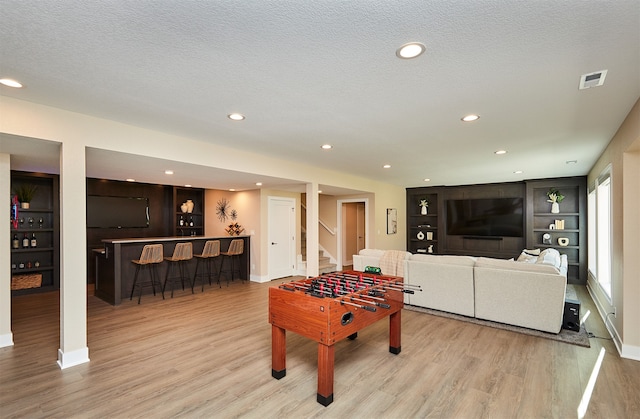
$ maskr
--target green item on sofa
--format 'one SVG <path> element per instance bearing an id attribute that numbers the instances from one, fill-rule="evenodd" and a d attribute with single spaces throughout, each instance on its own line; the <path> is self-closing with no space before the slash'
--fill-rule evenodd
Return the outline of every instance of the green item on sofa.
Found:
<path id="1" fill-rule="evenodd" d="M 369 273 L 377 274 L 381 274 L 381 270 L 379 267 L 367 266 L 366 265 L 364 272 Z"/>

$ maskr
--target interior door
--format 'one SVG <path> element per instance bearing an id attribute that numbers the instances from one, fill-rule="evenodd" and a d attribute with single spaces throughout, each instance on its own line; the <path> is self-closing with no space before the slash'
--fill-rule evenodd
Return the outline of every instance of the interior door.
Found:
<path id="1" fill-rule="evenodd" d="M 269 197 L 268 212 L 269 216 L 268 231 L 268 280 L 294 275 L 295 271 L 295 200 L 289 198 Z"/>
<path id="2" fill-rule="evenodd" d="M 365 231 L 365 202 L 351 202 L 349 203 L 343 203 L 342 207 L 343 249 L 342 261 L 343 265 L 353 265 L 352 256 L 359 253 L 359 251 L 365 247 L 366 240 Z"/>
<path id="3" fill-rule="evenodd" d="M 356 205 L 356 248 L 354 254 L 358 254 L 360 250 L 364 249 L 366 241 L 365 217 L 365 202 L 357 202 Z"/>

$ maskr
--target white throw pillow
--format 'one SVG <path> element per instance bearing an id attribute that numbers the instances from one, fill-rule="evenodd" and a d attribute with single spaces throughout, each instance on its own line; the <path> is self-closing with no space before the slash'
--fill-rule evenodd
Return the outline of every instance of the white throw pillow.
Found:
<path id="1" fill-rule="evenodd" d="M 517 260 L 519 262 L 532 263 L 536 263 L 540 254 L 540 249 L 524 249 L 520 255 Z"/>
<path id="2" fill-rule="evenodd" d="M 541 252 L 536 262 L 534 263 L 547 264 L 551 265 L 560 270 L 561 260 L 560 253 L 556 249 L 548 248 Z"/>

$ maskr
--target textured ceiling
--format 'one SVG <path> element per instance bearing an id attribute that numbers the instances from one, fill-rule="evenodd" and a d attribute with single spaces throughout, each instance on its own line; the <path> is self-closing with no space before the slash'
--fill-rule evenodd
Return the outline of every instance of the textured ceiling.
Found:
<path id="1" fill-rule="evenodd" d="M 20 91 L 0 86 L 0 94 L 135 125 L 317 165 L 403 186 L 479 183 L 586 174 L 640 96 L 640 4 L 639 0 L 495 1 L 243 1 L 95 1 L 77 0 L 3 1 L 0 13 L 0 77 L 12 77 L 26 84 Z M 427 53 L 413 60 L 398 60 L 394 51 L 409 40 L 425 43 Z M 608 69 L 605 86 L 578 91 L 581 74 Z M 231 122 L 225 115 L 238 111 L 248 116 L 244 122 Z M 461 123 L 460 118 L 471 112 L 482 116 L 476 123 Z M 110 167 L 96 162 L 103 176 L 109 178 Z M 319 149 L 324 142 L 335 145 L 328 153 Z M 506 156 L 493 155 L 497 149 L 508 149 Z"/>

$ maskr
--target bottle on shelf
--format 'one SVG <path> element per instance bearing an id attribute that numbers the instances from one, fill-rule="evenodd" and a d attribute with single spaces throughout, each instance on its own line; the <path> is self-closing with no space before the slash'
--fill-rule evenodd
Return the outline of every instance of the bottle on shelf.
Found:
<path id="1" fill-rule="evenodd" d="M 193 217 L 191 215 L 189 221 L 189 226 L 191 227 L 195 226 L 194 225 Z"/>
<path id="2" fill-rule="evenodd" d="M 23 238 L 22 241 L 22 247 L 24 248 L 28 248 L 30 244 L 30 241 L 26 233 L 25 233 Z"/>
<path id="3" fill-rule="evenodd" d="M 20 246 L 20 241 L 18 237 L 17 233 L 15 233 L 12 242 L 12 248 L 14 249 L 18 249 Z"/>
<path id="4" fill-rule="evenodd" d="M 30 242 L 30 247 L 34 248 L 37 247 L 37 240 L 35 234 L 36 233 L 32 233 L 32 236 Z"/>
<path id="5" fill-rule="evenodd" d="M 179 226 L 181 226 L 181 227 L 185 225 L 185 223 L 184 219 L 182 215 L 180 215 L 179 222 Z"/>

